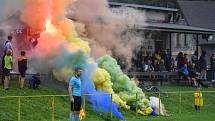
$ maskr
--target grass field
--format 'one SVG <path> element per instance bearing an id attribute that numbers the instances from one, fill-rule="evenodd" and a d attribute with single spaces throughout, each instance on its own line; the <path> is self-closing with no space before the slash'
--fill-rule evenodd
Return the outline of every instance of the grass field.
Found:
<path id="1" fill-rule="evenodd" d="M 168 97 L 162 95 L 161 99 L 164 104 L 170 115 L 171 116 L 158 116 L 156 117 L 135 115 L 135 112 L 121 109 L 120 110 L 125 117 L 127 121 L 215 121 L 215 93 L 203 93 L 204 99 L 204 106 L 200 112 L 195 112 L 194 108 L 193 93 L 187 94 L 182 94 L 181 107 L 179 104 L 179 94 L 168 94 Z M 51 121 L 52 111 L 52 98 L 48 97 L 44 98 L 21 98 L 21 121 Z M 38 90 L 31 90 L 27 88 L 22 90 L 16 88 L 15 84 L 13 84 L 9 91 L 6 92 L 2 90 L 2 87 L 0 87 L 0 96 L 17 96 L 40 95 L 57 95 L 66 94 L 66 92 L 58 91 L 52 88 L 42 87 Z M 0 121 L 17 121 L 18 98 L 10 98 L 8 99 L 0 99 Z M 55 99 L 55 121 L 68 121 L 69 113 L 69 99 L 66 97 L 59 97 Z M 92 110 L 90 104 L 87 104 L 87 109 L 85 121 L 108 121 L 108 113 L 97 113 Z M 180 91 L 194 91 L 196 88 L 186 87 L 169 86 L 159 87 L 163 91 L 178 91 L 180 87 Z M 203 91 L 215 91 L 215 88 L 209 88 L 207 89 L 203 89 Z M 113 121 L 117 121 L 119 120 L 113 117 Z M 179 113 L 179 108 L 181 108 L 181 113 Z"/>

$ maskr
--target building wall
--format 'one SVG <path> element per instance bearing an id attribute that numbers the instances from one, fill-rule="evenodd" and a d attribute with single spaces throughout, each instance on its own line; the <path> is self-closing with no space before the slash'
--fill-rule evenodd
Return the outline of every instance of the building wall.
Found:
<path id="1" fill-rule="evenodd" d="M 151 21 L 149 20 L 161 21 L 159 22 L 165 21 L 166 17 L 166 13 L 165 12 L 157 11 L 151 11 L 147 10 L 146 12 L 145 10 L 145 13 L 147 20 Z"/>
<path id="2" fill-rule="evenodd" d="M 152 11 L 140 9 L 138 9 L 127 7 L 111 7 L 110 10 L 117 15 L 124 16 L 128 17 L 129 18 L 135 19 L 140 22 L 142 21 L 143 24 L 144 22 L 145 21 L 151 20 L 160 21 L 165 21 L 166 17 L 166 13 L 161 11 Z"/>
<path id="3" fill-rule="evenodd" d="M 132 18 L 139 19 L 139 21 L 146 19 L 143 21 L 142 22 L 143 25 L 145 21 L 162 22 L 165 22 L 167 18 L 168 14 L 170 14 L 170 12 L 165 12 L 156 10 L 147 10 L 124 7 L 114 7 L 110 8 L 112 12 L 118 15 L 125 16 Z M 172 51 L 173 57 L 177 57 L 176 56 L 180 51 L 185 52 L 191 55 L 195 51 L 196 43 L 194 37 L 193 39 L 193 35 L 187 34 L 172 33 L 171 36 L 172 42 L 171 47 L 172 45 Z M 142 39 L 143 43 L 144 53 L 148 51 L 155 51 L 155 45 L 160 44 L 160 48 L 163 49 L 169 49 L 169 33 L 167 32 L 150 32 L 152 33 L 144 34 L 140 34 L 140 36 L 136 38 L 144 38 Z M 186 24 L 185 22 L 183 23 L 180 22 L 180 20 L 179 20 L 180 24 Z M 181 18 L 182 21 L 185 21 L 183 20 L 185 19 Z M 150 50 L 147 48 L 151 48 Z"/>

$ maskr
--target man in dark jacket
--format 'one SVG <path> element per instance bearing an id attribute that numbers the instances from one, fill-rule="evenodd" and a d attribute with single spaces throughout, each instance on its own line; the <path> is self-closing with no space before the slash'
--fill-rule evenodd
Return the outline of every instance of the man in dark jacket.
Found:
<path id="1" fill-rule="evenodd" d="M 21 55 L 22 56 L 18 57 L 18 68 L 20 75 L 21 76 L 19 80 L 20 88 L 21 90 L 24 86 L 25 76 L 26 75 L 27 65 L 27 57 L 25 55 L 25 51 L 21 51 Z"/>
<path id="2" fill-rule="evenodd" d="M 211 63 L 211 67 L 212 75 L 212 82 L 215 82 L 215 53 L 213 53 L 210 59 Z"/>
<path id="3" fill-rule="evenodd" d="M 206 80 L 206 73 L 207 67 L 206 56 L 206 52 L 204 51 L 202 51 L 202 55 L 200 57 L 199 62 L 199 66 L 201 74 L 201 78 L 205 80 Z"/>
<path id="4" fill-rule="evenodd" d="M 178 70 L 182 68 L 184 66 L 183 62 L 184 56 L 183 58 L 183 53 L 181 52 L 179 52 L 176 58 L 177 64 L 177 68 Z"/>
<path id="5" fill-rule="evenodd" d="M 204 83 L 203 83 L 201 78 L 199 78 L 199 75 L 201 74 L 198 73 L 196 67 L 195 69 L 195 64 L 194 63 L 190 65 L 192 66 L 189 67 L 189 73 L 191 85 L 192 86 L 200 87 L 200 86 L 208 88 L 207 87 L 209 86 L 207 85 Z"/>

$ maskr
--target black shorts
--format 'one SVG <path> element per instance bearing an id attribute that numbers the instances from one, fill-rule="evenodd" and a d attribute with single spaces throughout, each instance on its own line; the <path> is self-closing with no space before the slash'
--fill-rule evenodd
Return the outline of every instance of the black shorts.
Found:
<path id="1" fill-rule="evenodd" d="M 24 71 L 20 71 L 21 78 L 22 76 L 24 78 L 26 74 L 26 72 Z"/>
<path id="2" fill-rule="evenodd" d="M 4 76 L 10 76 L 10 71 L 12 70 L 5 68 L 4 69 Z"/>
<path id="3" fill-rule="evenodd" d="M 81 97 L 79 96 L 73 96 L 74 100 L 74 104 L 72 101 L 71 104 L 71 111 L 80 111 L 81 109 L 81 105 L 82 101 L 81 103 Z"/>

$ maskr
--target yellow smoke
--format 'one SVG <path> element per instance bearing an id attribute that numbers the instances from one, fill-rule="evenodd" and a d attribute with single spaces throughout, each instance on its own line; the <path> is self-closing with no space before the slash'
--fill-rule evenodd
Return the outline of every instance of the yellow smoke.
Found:
<path id="1" fill-rule="evenodd" d="M 53 73 L 56 79 L 62 81 L 66 81 L 70 80 L 71 76 L 74 72 L 73 71 L 70 67 L 65 67 L 65 68 L 54 70 L 53 69 Z"/>
<path id="2" fill-rule="evenodd" d="M 100 68 L 98 68 L 93 76 L 93 80 L 97 90 L 103 91 L 109 93 L 109 94 L 113 94 L 113 102 L 114 102 L 119 105 L 119 106 L 124 108 L 129 109 L 129 106 L 125 104 L 127 103 L 121 99 L 113 90 L 112 87 L 113 83 L 111 82 L 111 78 L 109 73 L 105 70 Z"/>

